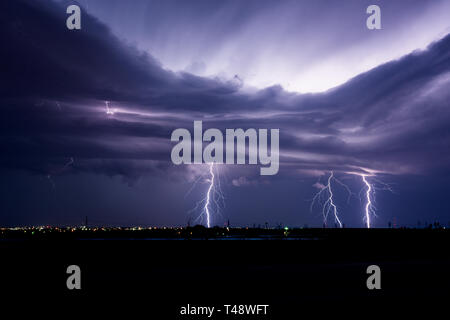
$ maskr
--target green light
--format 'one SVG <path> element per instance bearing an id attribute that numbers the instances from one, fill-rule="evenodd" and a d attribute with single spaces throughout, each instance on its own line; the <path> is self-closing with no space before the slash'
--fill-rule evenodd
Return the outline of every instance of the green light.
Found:
<path id="1" fill-rule="evenodd" d="M 283 229 L 287 231 L 288 231 L 289 228 L 287 226 Z"/>

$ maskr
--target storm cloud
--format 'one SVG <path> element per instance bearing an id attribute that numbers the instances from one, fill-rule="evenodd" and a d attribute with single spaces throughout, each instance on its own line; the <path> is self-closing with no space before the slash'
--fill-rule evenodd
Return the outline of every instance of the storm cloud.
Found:
<path id="1" fill-rule="evenodd" d="M 449 130 L 450 35 L 430 45 L 427 49 L 416 51 L 397 60 L 384 64 L 354 78 L 342 85 L 322 93 L 304 94 L 289 92 L 279 85 L 257 90 L 244 90 L 240 78 L 219 79 L 201 77 L 186 73 L 167 70 L 152 56 L 122 42 L 94 17 L 84 14 L 82 31 L 74 32 L 63 28 L 66 16 L 63 7 L 50 2 L 17 1 L 1 4 L 1 38 L 8 44 L 1 53 L 2 75 L 1 98 L 2 166 L 47 173 L 56 162 L 62 165 L 70 157 L 77 158 L 77 169 L 110 174 L 137 176 L 153 170 L 170 167 L 170 132 L 179 127 L 192 128 L 192 120 L 203 120 L 205 127 L 226 128 L 280 128 L 281 174 L 334 170 L 343 172 L 368 171 L 396 174 L 419 173 L 448 169 L 450 137 Z M 105 115 L 105 101 L 110 101 L 111 108 L 116 109 L 114 115 Z"/>

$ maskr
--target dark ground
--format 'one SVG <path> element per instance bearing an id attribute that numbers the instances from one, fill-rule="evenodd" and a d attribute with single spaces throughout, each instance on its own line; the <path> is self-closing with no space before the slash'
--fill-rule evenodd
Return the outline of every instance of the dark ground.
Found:
<path id="1" fill-rule="evenodd" d="M 111 240 L 78 240 L 95 237 L 90 231 L 48 235 L 18 236 L 18 232 L 3 232 L 0 242 L 0 278 L 3 306 L 15 301 L 23 306 L 23 312 L 32 310 L 36 312 L 50 312 L 58 308 L 70 313 L 88 312 L 92 315 L 128 315 L 130 319 L 143 314 L 148 319 L 207 319 L 207 316 L 180 316 L 179 309 L 183 305 L 219 306 L 225 304 L 270 304 L 268 316 L 214 316 L 209 319 L 302 319 L 307 311 L 313 311 L 320 320 L 326 313 L 341 314 L 363 309 L 368 313 L 398 313 L 434 310 L 448 310 L 450 281 L 450 230 L 436 229 L 409 230 L 391 229 L 366 230 L 362 229 L 323 229 L 291 230 L 286 236 L 283 230 L 266 231 L 230 229 L 229 234 L 253 237 L 262 233 L 278 239 L 301 238 L 306 240 L 231 241 L 163 240 L 120 240 L 120 230 L 115 232 Z M 82 274 L 82 290 L 69 291 L 66 287 L 66 267 L 72 264 L 80 265 Z M 366 286 L 366 268 L 373 263 L 381 267 L 381 290 L 368 290 Z M 205 238 L 205 231 L 193 229 L 193 238 Z M 135 238 L 149 238 L 153 233 L 136 233 Z M 215 229 L 216 234 L 225 233 L 227 229 Z M 123 236 L 130 239 L 130 234 L 124 231 Z M 214 238 L 214 234 L 209 231 L 208 238 Z M 102 238 L 108 238 L 106 230 Z"/>

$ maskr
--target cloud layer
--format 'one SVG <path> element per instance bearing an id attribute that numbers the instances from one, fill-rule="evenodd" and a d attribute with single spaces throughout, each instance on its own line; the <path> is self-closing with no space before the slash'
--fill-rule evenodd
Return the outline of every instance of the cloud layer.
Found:
<path id="1" fill-rule="evenodd" d="M 70 31 L 65 28 L 65 7 L 46 1 L 15 1 L 0 4 L 0 31 L 5 44 L 0 54 L 2 77 L 0 114 L 1 147 L 0 166 L 4 169 L 16 168 L 43 174 L 61 173 L 70 157 L 76 159 L 71 171 L 83 171 L 136 178 L 149 173 L 181 173 L 184 168 L 174 168 L 170 160 L 170 133 L 176 128 L 192 128 L 193 120 L 203 120 L 204 127 L 227 128 L 280 128 L 281 175 L 317 173 L 333 170 L 343 172 L 380 172 L 392 174 L 426 174 L 449 169 L 450 159 L 449 101 L 450 95 L 450 35 L 432 44 L 426 50 L 418 51 L 370 70 L 327 92 L 315 94 L 290 93 L 278 85 L 255 91 L 244 90 L 238 77 L 227 80 L 201 77 L 188 73 L 176 73 L 166 69 L 153 57 L 121 42 L 97 18 L 84 14 L 82 31 Z M 115 115 L 106 115 L 104 102 L 109 101 Z"/>

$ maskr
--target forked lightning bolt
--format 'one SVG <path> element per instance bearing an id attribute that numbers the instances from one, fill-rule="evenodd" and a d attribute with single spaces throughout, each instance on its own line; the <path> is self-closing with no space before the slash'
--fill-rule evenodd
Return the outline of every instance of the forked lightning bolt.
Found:
<path id="1" fill-rule="evenodd" d="M 211 163 L 209 167 L 210 175 L 210 184 L 207 193 L 206 200 L 204 208 L 205 214 L 206 212 L 207 227 L 210 228 L 211 224 L 211 216 L 209 206 L 210 206 L 211 190 L 213 189 L 214 185 L 214 181 L 215 177 L 213 169 L 214 169 L 214 163 L 215 162 Z"/>
<path id="2" fill-rule="evenodd" d="M 371 228 L 371 220 L 372 216 L 376 216 L 375 197 L 376 190 L 386 190 L 394 193 L 393 189 L 390 184 L 381 181 L 375 178 L 375 174 L 356 174 L 361 177 L 364 184 L 365 185 L 363 189 L 360 193 L 360 199 L 361 197 L 361 192 L 365 191 L 364 219 L 367 228 Z M 367 178 L 370 177 L 370 180 Z"/>
<path id="3" fill-rule="evenodd" d="M 221 215 L 221 210 L 224 206 L 224 197 L 223 193 L 221 189 L 220 181 L 219 177 L 217 173 L 217 166 L 213 163 L 208 163 L 208 171 L 209 177 L 207 181 L 209 185 L 205 196 L 202 200 L 198 201 L 195 207 L 188 212 L 189 213 L 195 212 L 201 210 L 200 214 L 195 221 L 199 220 L 204 223 L 204 220 L 206 225 L 209 229 L 211 227 L 213 220 L 213 216 Z M 196 184 L 198 183 L 199 179 L 194 182 L 194 186 L 188 191 L 188 195 L 192 191 Z"/>
<path id="4" fill-rule="evenodd" d="M 366 175 L 362 174 L 364 175 L 361 175 L 362 179 L 365 184 L 367 188 L 366 192 L 366 196 L 365 215 L 365 219 L 367 228 L 370 228 L 370 214 L 371 214 L 373 210 L 371 198 L 372 187 L 371 184 L 369 184 L 366 178 Z"/>
<path id="5" fill-rule="evenodd" d="M 324 223 L 327 223 L 328 216 L 330 212 L 332 212 L 335 220 L 341 229 L 343 225 L 339 217 L 338 210 L 336 205 L 334 201 L 334 195 L 332 189 L 332 181 L 335 181 L 341 185 L 346 188 L 347 192 L 351 195 L 351 193 L 348 187 L 335 177 L 333 171 L 331 171 L 330 175 L 327 181 L 327 185 L 321 185 L 321 188 L 317 194 L 315 195 L 311 204 L 311 212 L 313 207 L 316 202 L 323 202 L 322 212 L 324 219 Z M 322 200 L 325 194 L 327 197 L 325 201 Z"/>
<path id="6" fill-rule="evenodd" d="M 328 188 L 329 197 L 326 202 L 324 208 L 327 206 L 327 202 L 328 203 L 327 216 L 330 209 L 333 208 L 333 212 L 335 219 L 335 220 L 339 225 L 342 229 L 342 224 L 338 216 L 337 212 L 337 208 L 333 201 L 333 193 L 331 187 L 331 180 L 333 177 L 333 173 L 332 171 L 328 179 L 327 190 Z"/>

